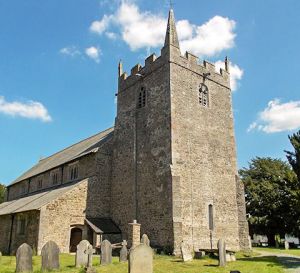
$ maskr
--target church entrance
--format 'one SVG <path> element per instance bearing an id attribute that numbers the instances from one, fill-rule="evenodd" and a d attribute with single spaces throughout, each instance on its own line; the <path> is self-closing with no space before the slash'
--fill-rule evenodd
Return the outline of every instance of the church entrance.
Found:
<path id="1" fill-rule="evenodd" d="M 76 252 L 77 248 L 77 246 L 80 242 L 82 239 L 82 229 L 78 228 L 73 228 L 71 229 L 70 244 L 70 252 Z"/>

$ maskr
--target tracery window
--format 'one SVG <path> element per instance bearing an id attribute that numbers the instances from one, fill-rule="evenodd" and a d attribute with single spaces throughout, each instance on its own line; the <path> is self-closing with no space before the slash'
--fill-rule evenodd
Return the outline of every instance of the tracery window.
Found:
<path id="1" fill-rule="evenodd" d="M 209 100 L 208 87 L 203 83 L 201 83 L 199 87 L 199 104 L 205 107 L 208 107 L 209 105 Z"/>
<path id="2" fill-rule="evenodd" d="M 137 108 L 142 108 L 146 106 L 146 91 L 145 87 L 141 87 L 141 88 L 138 95 Z"/>

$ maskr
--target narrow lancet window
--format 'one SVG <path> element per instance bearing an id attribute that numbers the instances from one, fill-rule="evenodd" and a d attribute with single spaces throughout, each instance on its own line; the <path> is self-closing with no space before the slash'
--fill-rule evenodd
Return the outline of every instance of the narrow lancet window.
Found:
<path id="1" fill-rule="evenodd" d="M 145 107 L 146 103 L 146 91 L 145 87 L 141 87 L 141 88 L 138 95 L 137 108 L 141 108 Z"/>
<path id="2" fill-rule="evenodd" d="M 199 89 L 199 104 L 205 107 L 208 107 L 209 101 L 208 90 L 207 86 L 203 83 L 201 83 Z"/>
<path id="3" fill-rule="evenodd" d="M 208 207 L 209 224 L 209 230 L 211 230 L 211 232 L 214 228 L 213 213 L 213 205 L 210 204 Z"/>

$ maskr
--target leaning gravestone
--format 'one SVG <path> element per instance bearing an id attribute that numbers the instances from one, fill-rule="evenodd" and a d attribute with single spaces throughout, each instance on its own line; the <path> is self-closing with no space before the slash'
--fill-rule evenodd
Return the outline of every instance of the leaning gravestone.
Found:
<path id="1" fill-rule="evenodd" d="M 147 235 L 145 234 L 143 234 L 141 239 L 141 243 L 146 245 L 150 247 L 150 241 Z"/>
<path id="2" fill-rule="evenodd" d="M 129 269 L 128 273 L 153 273 L 153 250 L 148 246 L 144 244 L 140 244 L 130 251 L 129 258 L 129 264 L 128 262 Z"/>
<path id="3" fill-rule="evenodd" d="M 126 262 L 128 258 L 127 242 L 126 240 L 123 240 L 122 245 L 122 249 L 121 247 L 119 261 L 122 262 Z"/>
<path id="4" fill-rule="evenodd" d="M 193 257 L 188 244 L 183 241 L 181 245 L 181 252 L 182 258 L 184 262 L 191 261 L 193 260 Z"/>
<path id="5" fill-rule="evenodd" d="M 85 240 L 82 240 L 77 246 L 75 262 L 76 267 L 85 266 L 87 266 L 88 262 L 88 254 L 85 252 L 89 249 L 88 248 L 90 245 L 89 241 Z"/>
<path id="6" fill-rule="evenodd" d="M 28 244 L 24 243 L 18 249 L 16 253 L 16 271 L 17 273 L 22 272 L 32 272 L 33 268 L 32 267 L 32 253 L 33 253 L 32 249 Z"/>
<path id="7" fill-rule="evenodd" d="M 59 255 L 60 251 L 56 243 L 52 241 L 48 241 L 43 247 L 41 251 L 42 261 L 42 271 L 52 270 L 55 269 L 59 269 L 60 265 L 59 264 Z"/>
<path id="8" fill-rule="evenodd" d="M 226 264 L 226 247 L 224 239 L 219 239 L 218 244 L 218 250 L 219 266 L 225 266 Z"/>
<path id="9" fill-rule="evenodd" d="M 100 261 L 102 265 L 104 265 L 111 264 L 112 260 L 112 247 L 111 243 L 107 240 L 104 240 L 101 244 L 101 250 Z"/>

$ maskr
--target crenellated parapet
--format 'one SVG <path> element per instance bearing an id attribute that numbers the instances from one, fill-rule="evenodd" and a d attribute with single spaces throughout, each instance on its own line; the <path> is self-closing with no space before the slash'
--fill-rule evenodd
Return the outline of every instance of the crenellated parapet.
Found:
<path id="1" fill-rule="evenodd" d="M 158 57 L 154 54 L 152 54 L 146 58 L 144 62 L 144 66 L 137 64 L 132 67 L 130 75 L 127 76 L 126 72 L 122 73 L 119 78 L 119 92 L 134 84 L 144 78 L 150 73 L 151 73 L 160 67 L 170 62 L 181 66 L 196 73 L 205 78 L 205 80 L 211 80 L 227 87 L 230 88 L 229 84 L 230 80 L 229 67 L 229 62 L 226 56 L 225 63 L 225 67 L 227 70 L 221 68 L 218 72 L 216 69 L 216 65 L 205 60 L 201 63 L 199 62 L 199 58 L 190 52 L 186 52 L 184 56 L 179 53 L 168 56 L 163 47 L 161 56 Z"/>

